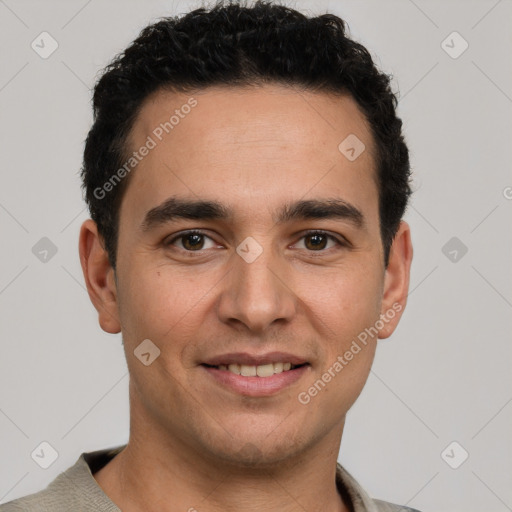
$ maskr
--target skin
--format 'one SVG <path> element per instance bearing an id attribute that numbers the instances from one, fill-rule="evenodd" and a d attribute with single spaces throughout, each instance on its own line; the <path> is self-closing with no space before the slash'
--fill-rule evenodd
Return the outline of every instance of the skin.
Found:
<path id="1" fill-rule="evenodd" d="M 346 414 L 360 393 L 369 374 L 378 338 L 388 338 L 396 327 L 406 302 L 412 253 L 409 225 L 402 221 L 392 247 L 389 264 L 385 269 L 380 231 L 373 141 L 367 122 L 352 97 L 299 91 L 278 85 L 247 88 L 209 88 L 192 94 L 199 104 L 140 162 L 131 176 L 121 205 L 116 272 L 110 265 L 93 220 L 84 221 L 80 234 L 80 258 L 90 298 L 97 310 L 103 331 L 122 334 L 130 375 L 130 438 L 126 448 L 94 476 L 107 495 L 125 512 L 196 510 L 201 511 L 349 511 L 335 487 L 335 471 Z M 280 350 L 304 357 L 310 365 L 297 382 L 269 397 L 246 397 L 216 383 L 200 364 L 207 358 L 230 352 L 264 353 Z M 234 217 L 227 220 L 173 220 L 146 232 L 140 226 L 147 212 L 172 196 L 219 201 L 234 209 Z M 365 226 L 359 228 L 346 219 L 297 220 L 275 225 L 271 213 L 288 201 L 335 198 L 349 202 L 362 212 Z M 146 100 L 130 134 L 131 150 L 140 147 L 155 128 L 191 97 L 187 94 L 158 91 Z M 364 330 L 393 308 L 402 308 L 306 406 L 297 400 L 298 393 L 308 390 Z M 366 149 L 353 163 L 340 153 L 337 146 L 351 133 L 364 142 Z M 150 339 L 161 350 L 160 356 L 145 367 L 133 353 L 143 339 Z M 238 245 L 250 235 L 264 250 L 254 262 L 248 263 L 235 252 Z M 303 231 L 318 229 L 348 241 L 344 247 L 329 239 L 318 250 Z M 165 246 L 176 234 L 189 229 L 201 229 L 205 235 L 203 249 L 186 251 L 198 241 L 179 239 Z"/>

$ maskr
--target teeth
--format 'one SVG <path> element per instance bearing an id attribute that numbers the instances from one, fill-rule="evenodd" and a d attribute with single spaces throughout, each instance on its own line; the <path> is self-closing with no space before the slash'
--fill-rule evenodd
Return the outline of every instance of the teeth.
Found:
<path id="1" fill-rule="evenodd" d="M 230 364 L 228 367 L 229 371 L 238 375 L 240 375 L 241 371 L 240 369 L 240 365 L 236 364 Z"/>
<path id="2" fill-rule="evenodd" d="M 273 368 L 274 366 L 274 373 L 281 373 L 283 370 L 284 364 L 282 363 L 274 363 Z"/>
<path id="3" fill-rule="evenodd" d="M 221 365 L 217 366 L 221 370 L 227 370 L 232 373 L 246 377 L 252 377 L 256 376 L 261 377 L 267 377 L 290 370 L 292 365 L 288 362 L 284 363 L 281 362 L 277 363 L 271 363 L 257 366 L 251 365 L 241 365 L 237 364 Z"/>
<path id="4" fill-rule="evenodd" d="M 245 377 L 249 377 L 258 375 L 257 374 L 257 366 L 240 365 L 240 374 Z"/>
<path id="5" fill-rule="evenodd" d="M 260 377 L 268 377 L 274 375 L 274 366 L 271 362 L 270 364 L 262 365 L 256 367 L 256 372 L 259 378 Z"/>

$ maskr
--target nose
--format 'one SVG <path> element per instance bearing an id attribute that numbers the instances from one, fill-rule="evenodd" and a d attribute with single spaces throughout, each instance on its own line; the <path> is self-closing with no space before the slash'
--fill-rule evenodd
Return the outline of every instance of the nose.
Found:
<path id="1" fill-rule="evenodd" d="M 277 256 L 272 253 L 271 249 L 264 249 L 257 259 L 249 263 L 237 254 L 233 256 L 232 267 L 223 281 L 223 288 L 219 299 L 217 312 L 220 320 L 229 324 L 242 324 L 253 333 L 263 332 L 274 323 L 291 321 L 296 311 L 298 298 L 293 291 L 293 286 L 284 265 L 279 261 Z"/>

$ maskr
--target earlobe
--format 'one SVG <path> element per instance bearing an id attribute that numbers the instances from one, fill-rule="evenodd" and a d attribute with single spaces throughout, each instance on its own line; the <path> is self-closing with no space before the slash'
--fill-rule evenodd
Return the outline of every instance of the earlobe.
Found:
<path id="1" fill-rule="evenodd" d="M 396 328 L 406 305 L 409 286 L 410 270 L 413 254 L 413 250 L 409 226 L 405 221 L 401 221 L 399 228 L 395 236 L 390 252 L 388 265 L 385 272 L 383 295 L 380 318 L 382 327 L 379 331 L 378 339 L 384 339 L 390 336 Z"/>
<path id="2" fill-rule="evenodd" d="M 98 312 L 100 326 L 105 331 L 113 334 L 121 332 L 119 319 L 117 295 L 117 291 L 114 276 L 114 271 L 111 265 L 106 251 L 103 246 L 96 224 L 92 219 L 87 219 L 81 226 L 79 241 L 79 248 L 80 260 L 87 288 L 91 301 Z"/>

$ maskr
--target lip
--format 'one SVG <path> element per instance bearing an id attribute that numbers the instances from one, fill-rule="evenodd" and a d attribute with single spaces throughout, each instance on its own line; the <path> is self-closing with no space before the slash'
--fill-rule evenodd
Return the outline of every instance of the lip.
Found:
<path id="1" fill-rule="evenodd" d="M 221 386 L 242 395 L 252 397 L 266 397 L 274 395 L 291 386 L 309 372 L 311 368 L 309 364 L 275 374 L 269 377 L 244 377 L 231 372 L 228 370 L 221 370 L 211 366 L 207 366 L 203 364 L 199 367 L 205 371 L 212 380 Z M 272 362 L 290 361 L 289 359 L 281 360 Z M 303 363 L 293 363 L 297 365 Z"/>
<path id="2" fill-rule="evenodd" d="M 228 353 L 216 356 L 202 362 L 202 364 L 213 366 L 236 364 L 240 364 L 252 366 L 256 366 L 273 363 L 288 362 L 294 365 L 302 365 L 308 363 L 307 360 L 299 356 L 283 352 L 273 352 L 262 354 L 252 354 L 245 352 L 239 352 L 235 353 Z"/>

